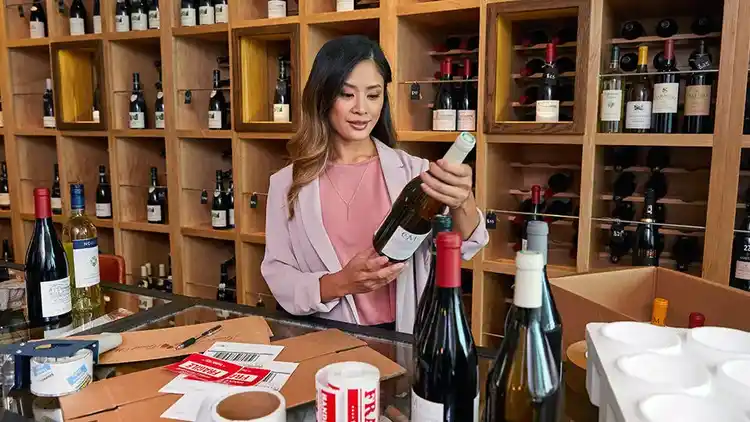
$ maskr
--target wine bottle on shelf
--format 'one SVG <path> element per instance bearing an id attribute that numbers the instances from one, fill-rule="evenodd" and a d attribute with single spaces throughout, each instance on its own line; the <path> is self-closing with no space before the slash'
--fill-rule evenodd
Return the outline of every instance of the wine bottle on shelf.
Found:
<path id="1" fill-rule="evenodd" d="M 631 133 L 648 133 L 651 129 L 652 115 L 652 90 L 650 78 L 644 74 L 648 72 L 648 46 L 640 46 L 638 49 L 638 67 L 637 72 L 644 75 L 637 77 L 628 90 L 626 104 L 625 131 Z"/>
<path id="2" fill-rule="evenodd" d="M 556 199 L 550 201 L 545 207 L 543 211 L 546 214 L 566 216 L 569 216 L 573 214 L 573 202 L 569 199 Z M 543 220 L 551 223 L 562 219 L 559 217 L 552 217 L 548 216 Z"/>
<path id="3" fill-rule="evenodd" d="M 6 161 L 2 161 L 0 164 L 0 209 L 5 210 L 9 210 L 11 206 L 11 202 L 9 192 L 9 187 Z"/>
<path id="4" fill-rule="evenodd" d="M 148 29 L 148 9 L 144 2 L 146 0 L 132 0 L 130 12 L 131 30 L 136 31 L 144 31 Z"/>
<path id="5" fill-rule="evenodd" d="M 220 80 L 220 69 L 213 69 L 213 89 L 210 94 L 209 108 L 208 113 L 208 129 L 223 129 L 226 127 L 224 123 L 226 119 L 227 109 L 227 104 L 223 93 L 221 89 Z"/>
<path id="6" fill-rule="evenodd" d="M 159 264 L 158 267 L 158 276 L 156 280 L 156 290 L 163 291 L 165 291 L 166 269 L 165 264 Z"/>
<path id="7" fill-rule="evenodd" d="M 195 0 L 181 0 L 180 18 L 180 22 L 181 26 L 188 27 L 197 26 L 197 20 L 196 5 Z"/>
<path id="8" fill-rule="evenodd" d="M 228 228 L 235 228 L 235 218 L 234 195 L 234 191 L 233 178 L 234 177 L 230 176 L 229 181 L 229 186 L 227 192 L 228 221 Z"/>
<path id="9" fill-rule="evenodd" d="M 460 85 L 457 97 L 457 130 L 462 131 L 476 131 L 476 93 L 473 89 L 473 84 L 469 82 L 463 82 Z M 467 57 L 464 61 L 463 72 L 464 80 L 471 80 L 471 60 Z"/>
<path id="10" fill-rule="evenodd" d="M 92 121 L 96 123 L 100 123 L 100 90 L 98 84 L 93 92 L 92 107 Z"/>
<path id="11" fill-rule="evenodd" d="M 542 72 L 544 68 L 545 64 L 544 60 L 538 58 L 534 58 L 526 62 L 523 68 L 519 72 L 521 76 L 526 77 Z"/>
<path id="12" fill-rule="evenodd" d="M 54 103 L 52 87 L 52 79 L 47 78 L 45 82 L 45 91 L 43 95 L 43 128 L 56 128 L 56 123 L 54 109 Z"/>
<path id="13" fill-rule="evenodd" d="M 659 233 L 658 226 L 654 225 L 656 220 L 655 215 L 655 211 L 656 201 L 653 189 L 647 189 L 645 193 L 645 198 L 643 215 L 637 228 L 634 241 L 633 254 L 633 266 L 659 266 L 659 255 L 657 251 L 657 245 Z"/>
<path id="14" fill-rule="evenodd" d="M 211 224 L 213 229 L 219 229 L 221 230 L 229 228 L 228 223 L 228 211 L 227 200 L 224 192 L 223 183 L 223 171 L 217 169 L 216 174 L 216 185 L 213 197 L 211 212 Z"/>
<path id="15" fill-rule="evenodd" d="M 698 242 L 696 237 L 684 236 L 679 236 L 675 242 L 672 249 L 672 255 L 676 262 L 676 269 L 681 272 L 687 272 L 691 263 L 696 261 L 698 254 Z"/>
<path id="16" fill-rule="evenodd" d="M 667 180 L 665 174 L 659 171 L 652 173 L 647 182 L 644 188 L 654 190 L 655 198 L 657 201 L 665 197 L 667 193 L 668 187 Z"/>
<path id="17" fill-rule="evenodd" d="M 267 4 L 268 6 L 268 18 L 282 18 L 287 16 L 287 4 L 286 0 L 268 0 Z"/>
<path id="18" fill-rule="evenodd" d="M 645 30 L 641 23 L 637 21 L 628 21 L 623 24 L 621 31 L 621 36 L 626 39 L 631 40 L 641 37 L 646 35 Z"/>
<path id="19" fill-rule="evenodd" d="M 228 297 L 227 287 L 228 283 L 228 269 L 226 264 L 222 263 L 220 266 L 220 279 L 217 288 L 217 295 L 216 299 L 219 301 L 227 301 Z"/>
<path id="20" fill-rule="evenodd" d="M 565 56 L 555 59 L 555 65 L 557 69 L 559 74 L 575 71 L 575 62 L 572 58 Z"/>
<path id="21" fill-rule="evenodd" d="M 14 262 L 14 255 L 12 245 L 11 247 L 10 242 L 7 238 L 3 240 L 2 248 L 3 260 L 6 262 Z"/>
<path id="22" fill-rule="evenodd" d="M 150 170 L 151 176 L 151 185 L 148 190 L 147 207 L 147 220 L 149 223 L 166 224 L 166 196 L 160 192 L 161 188 L 158 183 L 157 168 L 152 166 Z"/>
<path id="23" fill-rule="evenodd" d="M 100 0 L 94 0 L 93 5 L 93 17 L 92 15 L 93 33 L 98 34 L 102 33 L 101 7 Z"/>
<path id="24" fill-rule="evenodd" d="M 228 23 L 229 15 L 228 0 L 214 0 L 215 15 L 215 19 L 216 23 Z"/>
<path id="25" fill-rule="evenodd" d="M 702 36 L 712 32 L 714 27 L 712 19 L 708 16 L 699 16 L 691 25 L 691 29 L 692 33 L 698 35 Z"/>
<path id="26" fill-rule="evenodd" d="M 619 66 L 620 50 L 618 46 L 613 46 L 612 48 L 610 64 L 605 76 L 602 79 L 602 89 L 600 101 L 600 133 L 618 133 L 623 131 L 622 122 L 623 100 L 624 95 L 622 78 L 620 75 L 621 71 Z"/>
<path id="27" fill-rule="evenodd" d="M 100 282 L 99 254 L 96 228 L 89 218 L 85 215 L 85 201 L 83 184 L 70 184 L 71 202 L 71 216 L 62 229 L 63 243 L 67 256 L 72 295 L 72 305 L 74 313 L 98 315 L 102 310 L 103 303 Z"/>
<path id="28" fill-rule="evenodd" d="M 127 0 L 117 0 L 115 12 L 115 32 L 130 32 L 130 8 Z"/>
<path id="29" fill-rule="evenodd" d="M 427 282 L 423 292 L 418 302 L 417 310 L 415 316 L 413 331 L 414 345 L 414 350 L 419 350 L 421 339 L 421 334 L 425 331 L 421 330 L 426 326 L 430 311 L 434 309 L 436 288 L 435 283 L 436 253 L 436 236 L 442 232 L 450 232 L 452 229 L 452 220 L 450 215 L 438 214 L 433 217 L 432 223 L 431 246 L 431 259 Z"/>
<path id="30" fill-rule="evenodd" d="M 638 57 L 637 53 L 630 52 L 632 53 L 627 53 L 621 56 L 620 61 L 620 67 L 623 72 L 632 72 L 637 69 Z"/>
<path id="31" fill-rule="evenodd" d="M 713 123 L 710 116 L 711 112 L 712 86 L 707 73 L 696 72 L 692 74 L 686 84 L 685 91 L 684 124 L 684 133 L 709 133 L 713 132 Z M 694 71 L 701 71 L 711 68 L 711 61 L 706 49 L 705 40 L 700 40 L 699 48 L 691 55 L 690 66 Z"/>
<path id="32" fill-rule="evenodd" d="M 291 100 L 290 95 L 291 94 L 290 90 L 289 79 L 287 74 L 283 56 L 279 56 L 277 60 L 278 64 L 278 76 L 275 89 L 273 109 L 273 122 L 290 122 L 290 104 Z"/>
<path id="33" fill-rule="evenodd" d="M 70 35 L 84 35 L 86 31 L 87 11 L 82 0 L 73 0 L 69 9 L 69 27 Z"/>
<path id="34" fill-rule="evenodd" d="M 521 41 L 521 45 L 525 47 L 529 47 L 540 44 L 544 44 L 549 42 L 549 37 L 544 31 L 540 30 L 535 30 L 529 32 L 525 34 Z"/>
<path id="35" fill-rule="evenodd" d="M 150 0 L 148 11 L 148 29 L 160 29 L 160 17 L 159 0 Z"/>
<path id="36" fill-rule="evenodd" d="M 500 348 L 487 378 L 484 422 L 529 421 L 557 421 L 559 417 L 559 391 L 561 387 L 556 358 L 544 332 L 541 321 L 542 315 L 541 311 L 543 299 L 542 286 L 544 262 L 541 254 L 533 251 L 519 251 L 516 255 L 516 271 L 513 303 Z"/>
<path id="37" fill-rule="evenodd" d="M 162 80 L 162 70 L 161 61 L 157 61 L 155 64 L 158 72 L 158 79 L 155 85 L 157 92 L 155 104 L 154 108 L 155 110 L 154 121 L 154 125 L 156 129 L 165 129 L 165 115 L 164 98 Z"/>
<path id="38" fill-rule="evenodd" d="M 656 31 L 657 35 L 663 38 L 668 38 L 674 36 L 678 31 L 678 24 L 674 19 L 670 18 L 666 18 L 659 21 L 656 27 Z"/>
<path id="39" fill-rule="evenodd" d="M 536 103 L 536 122 L 558 122 L 560 115 L 560 102 L 557 93 L 557 83 L 558 71 L 555 65 L 556 53 L 556 48 L 555 44 L 549 43 L 546 48 L 545 61 L 545 65 L 542 72 L 542 79 Z"/>
<path id="40" fill-rule="evenodd" d="M 622 172 L 617 178 L 614 183 L 613 188 L 613 201 L 618 202 L 622 201 L 626 198 L 631 196 L 635 192 L 636 186 L 636 178 L 634 173 L 630 172 Z"/>
<path id="41" fill-rule="evenodd" d="M 199 25 L 210 25 L 215 23 L 215 11 L 213 3 L 213 0 L 200 0 L 198 11 L 199 15 Z"/>
<path id="42" fill-rule="evenodd" d="M 669 39 L 665 41 L 665 48 L 664 52 L 665 62 L 664 66 L 660 73 L 656 78 L 653 91 L 652 125 L 651 126 L 654 133 L 677 133 L 677 114 L 679 95 L 679 79 L 677 74 L 669 73 L 673 68 L 672 63 L 674 59 L 674 40 Z"/>
<path id="43" fill-rule="evenodd" d="M 150 282 L 148 277 L 148 273 L 146 265 L 141 265 L 140 270 L 141 277 L 140 278 L 138 282 L 138 286 L 142 288 L 150 288 Z"/>
<path id="44" fill-rule="evenodd" d="M 730 273 L 730 286 L 750 292 L 750 188 L 745 193 L 745 214 L 740 225 L 734 235 Z"/>
<path id="45" fill-rule="evenodd" d="M 34 0 L 30 9 L 29 24 L 29 30 L 30 38 L 35 39 L 47 37 L 47 20 L 45 11 L 42 0 Z"/>
<path id="46" fill-rule="evenodd" d="M 668 311 L 669 301 L 664 298 L 658 297 L 653 299 L 652 311 L 651 324 L 658 326 L 665 326 Z"/>
<path id="47" fill-rule="evenodd" d="M 459 233 L 451 232 L 442 232 L 437 235 L 437 246 L 435 280 L 435 290 L 431 306 L 418 349 L 414 349 L 414 375 L 412 383 L 411 416 L 412 421 L 428 421 L 439 420 L 449 422 L 479 421 L 479 384 L 478 359 L 473 337 L 466 317 L 461 295 L 461 260 L 460 249 L 462 241 Z"/>
<path id="48" fill-rule="evenodd" d="M 132 91 L 129 104 L 129 118 L 128 127 L 131 129 L 146 129 L 146 114 L 147 110 L 143 92 L 140 81 L 140 76 L 138 72 L 134 72 L 132 77 L 133 81 Z"/>
<path id="49" fill-rule="evenodd" d="M 50 193 L 47 188 L 35 188 L 34 193 L 35 223 L 25 260 L 25 267 L 27 314 L 30 326 L 64 326 L 71 321 L 72 302 L 71 297 L 71 288 L 66 257 L 63 247 L 54 228 L 51 216 Z"/>
<path id="50" fill-rule="evenodd" d="M 63 207 L 62 203 L 60 186 L 59 167 L 56 162 L 53 167 L 54 177 L 53 184 L 52 184 L 50 197 L 52 213 L 56 215 L 61 215 L 63 211 Z"/>
<path id="51" fill-rule="evenodd" d="M 702 313 L 696 312 L 692 312 L 689 314 L 688 323 L 688 328 L 692 329 L 693 328 L 703 327 L 705 324 L 705 317 Z"/>
<path id="52" fill-rule="evenodd" d="M 112 219 L 112 200 L 111 187 L 107 179 L 106 172 L 106 167 L 103 165 L 99 165 L 99 182 L 97 186 L 95 208 L 95 214 L 97 218 L 106 219 Z"/>
<path id="53" fill-rule="evenodd" d="M 445 58 L 441 64 L 441 81 L 438 85 L 437 93 L 432 114 L 432 131 L 456 131 L 456 106 L 454 102 L 451 83 L 447 82 L 452 80 L 452 63 L 450 58 Z"/>
<path id="54" fill-rule="evenodd" d="M 386 256 L 392 261 L 401 262 L 410 258 L 431 231 L 431 220 L 445 205 L 425 194 L 421 187 L 422 181 L 421 177 L 417 176 L 406 185 L 397 198 L 387 216 L 376 232 L 373 238 L 373 246 L 380 255 Z M 474 148 L 476 143 L 475 137 L 468 132 L 461 132 L 455 141 L 443 157 L 445 161 L 458 164 L 462 163 Z"/>
<path id="55" fill-rule="evenodd" d="M 669 147 L 651 147 L 647 153 L 646 164 L 650 168 L 651 172 L 658 172 L 662 171 L 670 165 L 671 155 Z"/>
<path id="56" fill-rule="evenodd" d="M 566 26 L 557 31 L 557 32 L 550 42 L 557 44 L 563 44 L 575 42 L 577 38 L 577 26 Z"/>

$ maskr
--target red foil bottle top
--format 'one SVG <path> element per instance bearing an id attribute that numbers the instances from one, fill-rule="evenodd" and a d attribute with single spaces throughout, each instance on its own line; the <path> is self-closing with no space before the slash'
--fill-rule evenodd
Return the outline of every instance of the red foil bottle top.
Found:
<path id="1" fill-rule="evenodd" d="M 705 323 L 705 316 L 701 313 L 697 312 L 693 312 L 689 314 L 689 321 L 688 328 L 692 328 L 703 327 Z"/>
<path id="2" fill-rule="evenodd" d="M 548 43 L 546 49 L 545 61 L 548 63 L 552 63 L 555 61 L 556 57 L 556 45 L 553 43 Z"/>
<path id="3" fill-rule="evenodd" d="M 436 286 L 443 288 L 456 288 L 461 286 L 461 257 L 460 250 L 462 242 L 460 234 L 456 232 L 440 232 L 437 237 L 436 244 L 437 244 L 436 267 Z"/>
<path id="4" fill-rule="evenodd" d="M 444 76 L 451 76 L 452 74 L 452 62 L 450 58 L 446 58 L 443 63 L 444 68 L 443 73 Z"/>
<path id="5" fill-rule="evenodd" d="M 465 58 L 464 61 L 464 68 L 463 66 L 464 74 L 464 79 L 469 80 L 467 79 L 471 79 L 471 61 L 469 58 Z"/>
<path id="6" fill-rule="evenodd" d="M 35 219 L 39 219 L 50 218 L 51 216 L 50 192 L 48 188 L 34 188 Z"/>
<path id="7" fill-rule="evenodd" d="M 531 200 L 533 204 L 540 204 L 541 202 L 541 186 L 539 185 L 533 185 L 531 189 Z"/>
<path id="8" fill-rule="evenodd" d="M 674 59 L 674 41 L 675 40 L 669 39 L 665 41 L 665 46 L 664 55 L 665 59 Z"/>

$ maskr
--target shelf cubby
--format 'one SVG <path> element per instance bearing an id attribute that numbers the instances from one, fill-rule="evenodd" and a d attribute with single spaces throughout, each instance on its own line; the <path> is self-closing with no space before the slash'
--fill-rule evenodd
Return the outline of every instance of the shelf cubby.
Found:
<path id="1" fill-rule="evenodd" d="M 270 176 L 288 164 L 287 153 L 284 141 L 263 139 L 241 139 L 240 144 L 240 162 L 248 163 L 252 161 L 252 165 L 247 166 L 237 177 L 241 177 L 241 192 L 235 194 L 235 208 L 240 220 L 237 222 L 243 234 L 259 236 L 265 233 L 267 196 Z"/>
<path id="2" fill-rule="evenodd" d="M 55 42 L 51 43 L 51 54 L 53 70 L 55 114 L 57 128 L 61 130 L 106 130 L 107 124 L 107 105 L 106 96 L 101 94 L 104 84 L 104 61 L 103 42 L 99 40 Z M 98 88 L 99 94 L 99 121 L 95 120 L 93 113 L 94 97 Z"/>
<path id="3" fill-rule="evenodd" d="M 97 240 L 100 254 L 115 254 L 115 248 L 114 231 L 112 228 L 102 227 L 97 226 Z"/>
<path id="4" fill-rule="evenodd" d="M 240 250 L 242 262 L 242 268 L 240 274 L 241 280 L 248 280 L 247 284 L 243 285 L 244 291 L 244 304 L 256 306 L 262 306 L 272 309 L 276 309 L 277 303 L 267 284 L 262 276 L 260 268 L 264 254 L 264 245 L 243 242 Z"/>
<path id="5" fill-rule="evenodd" d="M 72 183 L 80 183 L 84 184 L 85 205 L 88 216 L 95 220 L 96 190 L 99 180 L 99 165 L 105 165 L 109 176 L 111 176 L 111 167 L 109 156 L 108 137 L 74 137 L 60 136 L 59 141 L 59 150 L 61 179 L 69 184 L 61 187 L 64 203 L 70 203 L 70 191 L 68 185 Z M 111 220 L 102 220 L 101 222 L 95 221 L 95 225 L 111 225 Z"/>
<path id="6" fill-rule="evenodd" d="M 167 183 L 167 165 L 165 155 L 165 142 L 163 138 L 115 138 L 115 147 L 117 151 L 117 180 L 113 187 L 119 191 L 119 200 L 112 205 L 118 210 L 120 220 L 124 223 L 142 223 L 143 230 L 168 231 L 169 213 L 166 213 L 167 224 L 148 224 L 147 219 L 147 198 L 150 185 L 150 167 L 157 167 L 159 186 L 166 187 Z M 168 197 L 167 204 L 168 209 L 174 195 Z"/>
<path id="7" fill-rule="evenodd" d="M 15 126 L 19 130 L 30 129 L 43 129 L 43 95 L 45 91 L 45 80 L 52 77 L 49 46 L 45 45 L 31 48 L 15 48 L 9 50 L 8 57 L 10 62 L 9 66 L 11 74 L 12 88 L 11 96 L 13 103 Z"/>
<path id="8" fill-rule="evenodd" d="M 35 39 L 30 38 L 30 26 L 29 19 L 33 2 L 32 1 L 14 0 L 12 1 L 4 2 L 5 12 L 4 10 L 5 22 L 5 38 L 10 43 L 41 43 L 48 42 L 50 33 L 48 28 L 47 37 L 43 38 Z M 55 3 L 48 1 L 44 1 L 45 12 L 49 10 L 49 6 Z"/>
<path id="9" fill-rule="evenodd" d="M 215 187 L 216 171 L 221 169 L 224 173 L 232 169 L 232 144 L 231 139 L 184 139 L 180 140 L 181 191 L 180 196 L 180 221 L 182 228 L 189 228 L 202 231 L 219 232 L 232 232 L 232 230 L 213 230 L 211 224 L 211 205 Z M 208 197 L 206 205 L 201 203 L 201 195 L 204 190 Z M 226 180 L 224 186 L 229 186 Z"/>
<path id="10" fill-rule="evenodd" d="M 70 27 L 69 14 L 71 5 L 74 0 L 59 0 L 52 3 L 54 7 L 45 9 L 51 36 L 55 38 L 66 37 L 73 39 L 81 37 L 95 37 L 93 26 L 93 18 L 94 0 L 82 0 L 87 14 L 87 18 L 85 22 L 85 35 L 70 36 Z M 111 4 L 111 9 L 106 8 L 110 3 L 104 0 L 101 10 L 103 11 L 102 20 L 104 20 L 104 15 L 110 15 L 105 11 L 114 10 L 114 3 Z M 60 7 L 63 8 L 61 12 Z"/>
<path id="11" fill-rule="evenodd" d="M 259 132 L 295 132 L 298 124 L 300 103 L 299 74 L 299 26 L 295 24 L 285 24 L 271 27 L 251 27 L 234 29 L 232 33 L 232 55 L 237 61 L 233 68 L 234 89 L 232 99 L 235 130 L 242 132 L 248 131 Z M 279 72 L 278 60 L 280 56 L 289 61 L 289 80 L 291 88 L 290 122 L 273 122 L 273 107 L 274 93 Z"/>
<path id="12" fill-rule="evenodd" d="M 126 276 L 127 284 L 131 285 L 136 284 L 140 278 L 140 266 L 148 262 L 152 262 L 152 275 L 158 275 L 158 265 L 161 264 L 167 265 L 170 252 L 170 239 L 168 234 L 156 233 L 128 230 L 122 230 L 121 234 L 122 250 L 121 254 L 125 260 L 126 264 Z M 175 285 L 175 293 L 181 292 Z"/>
<path id="13" fill-rule="evenodd" d="M 230 20 L 233 26 L 244 21 L 255 21 L 263 19 L 268 19 L 268 0 L 249 0 L 244 2 L 230 4 Z M 287 17 L 299 16 L 299 4 L 298 0 L 287 0 L 286 5 Z M 282 20 L 285 18 L 276 18 Z"/>
<path id="14" fill-rule="evenodd" d="M 306 62 L 312 64 L 320 48 L 327 42 L 333 39 L 348 35 L 364 35 L 378 43 L 380 36 L 380 24 L 378 16 L 376 14 L 365 19 L 349 20 L 341 20 L 318 22 L 312 24 L 308 27 L 309 31 L 308 49 L 305 53 L 306 57 Z M 341 13 L 333 13 L 334 17 Z"/>
<path id="15" fill-rule="evenodd" d="M 21 194 L 20 209 L 21 213 L 31 214 L 33 219 L 34 208 L 33 189 L 40 187 L 51 189 L 54 179 L 54 164 L 58 163 L 57 141 L 55 137 L 32 137 L 19 136 L 15 138 L 17 146 L 20 176 L 20 184 Z M 61 172 L 61 192 L 66 185 L 63 172 Z M 63 201 L 63 210 L 66 210 L 65 201 Z"/>
<path id="16" fill-rule="evenodd" d="M 183 277 L 185 281 L 183 293 L 189 296 L 210 299 L 216 299 L 218 285 L 220 277 L 220 264 L 235 255 L 235 245 L 234 241 L 219 240 L 185 236 L 183 240 L 182 265 Z M 235 266 L 229 267 L 229 278 L 235 277 Z"/>
<path id="17" fill-rule="evenodd" d="M 114 120 L 112 124 L 113 129 L 118 130 L 128 129 L 128 114 L 133 83 L 133 73 L 139 73 L 141 86 L 146 105 L 146 128 L 156 130 L 154 115 L 154 106 L 157 99 L 157 83 L 160 79 L 157 64 L 161 65 L 160 38 L 146 38 L 140 39 L 114 41 L 110 43 L 110 54 L 113 61 L 120 65 L 110 68 L 110 86 L 113 92 L 113 112 Z"/>

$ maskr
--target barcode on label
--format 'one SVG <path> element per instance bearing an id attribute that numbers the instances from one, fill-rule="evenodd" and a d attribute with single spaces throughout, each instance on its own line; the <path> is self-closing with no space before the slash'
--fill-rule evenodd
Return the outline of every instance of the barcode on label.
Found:
<path id="1" fill-rule="evenodd" d="M 253 363 L 261 358 L 261 354 L 257 353 L 230 352 L 219 352 L 213 351 L 209 356 L 219 359 L 235 362 Z"/>
<path id="2" fill-rule="evenodd" d="M 275 372 L 271 371 L 273 372 L 269 372 L 261 381 L 263 383 L 271 383 L 279 374 Z"/>

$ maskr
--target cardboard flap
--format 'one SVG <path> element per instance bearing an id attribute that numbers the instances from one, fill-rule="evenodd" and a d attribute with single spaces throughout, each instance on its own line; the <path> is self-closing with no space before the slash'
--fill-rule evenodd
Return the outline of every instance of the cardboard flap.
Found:
<path id="1" fill-rule="evenodd" d="M 328 330 L 314 332 L 299 336 L 285 339 L 273 342 L 274 345 L 279 345 L 285 347 L 276 360 L 287 362 L 301 362 L 316 357 L 351 349 L 358 347 L 367 346 L 366 342 L 336 329 L 330 329 Z"/>
<path id="2" fill-rule="evenodd" d="M 143 421 L 142 422 L 164 420 L 159 417 L 182 396 L 171 394 L 164 394 L 134 403 L 115 410 L 88 416 L 76 419 L 76 422 L 124 422 Z"/>

